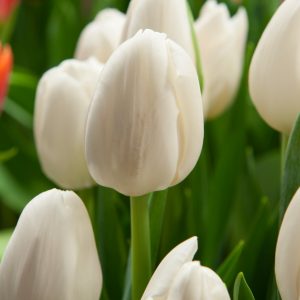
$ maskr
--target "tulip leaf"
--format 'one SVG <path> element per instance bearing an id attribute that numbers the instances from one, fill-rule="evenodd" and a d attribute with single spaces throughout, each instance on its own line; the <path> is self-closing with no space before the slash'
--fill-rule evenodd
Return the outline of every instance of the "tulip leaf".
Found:
<path id="1" fill-rule="evenodd" d="M 2 163 L 6 161 L 11 159 L 12 158 L 17 154 L 18 150 L 15 148 L 11 148 L 11 149 L 4 151 L 0 152 L 0 163 Z"/>
<path id="2" fill-rule="evenodd" d="M 131 263 L 132 265 L 131 258 L 131 249 L 130 249 L 127 262 L 125 277 L 124 290 L 122 300 L 130 300 L 131 298 Z"/>
<path id="3" fill-rule="evenodd" d="M 80 15 L 78 9 L 76 6 L 76 1 L 72 0 L 65 0 L 63 1 L 55 1 L 48 21 L 47 32 L 48 53 L 49 57 L 50 65 L 54 66 L 58 64 L 63 60 L 69 58 L 73 56 L 76 43 L 80 33 Z"/>
<path id="4" fill-rule="evenodd" d="M 9 81 L 10 86 L 16 86 L 35 90 L 38 82 L 38 79 L 33 75 L 27 72 L 26 72 L 19 70 L 14 70 L 11 75 L 10 78 L 10 83 Z"/>
<path id="5" fill-rule="evenodd" d="M 300 162 L 299 158 L 300 146 L 300 114 L 298 117 L 294 126 L 292 132 L 288 141 L 284 162 L 281 189 L 280 214 L 281 218 L 282 218 L 287 207 L 294 194 L 300 185 Z"/>
<path id="6" fill-rule="evenodd" d="M 239 260 L 242 252 L 244 248 L 245 243 L 244 241 L 240 241 L 230 254 L 226 259 L 221 265 L 217 271 L 217 272 L 222 279 L 226 284 L 228 286 L 230 286 L 234 279 L 237 273 L 237 269 Z"/>
<path id="7" fill-rule="evenodd" d="M 13 229 L 5 229 L 0 231 L 0 262 L 2 258 L 6 247 L 11 236 L 13 232 Z"/>
<path id="8" fill-rule="evenodd" d="M 97 201 L 95 203 L 95 232 L 97 243 L 103 274 L 104 285 L 109 299 L 121 299 L 128 253 L 126 239 L 124 235 L 124 230 L 122 227 L 121 218 L 118 213 L 117 208 L 124 203 L 121 203 L 129 199 L 121 199 L 117 192 L 107 188 L 102 187 L 98 187 Z"/>
<path id="9" fill-rule="evenodd" d="M 167 196 L 168 191 L 164 189 L 164 191 L 155 192 L 151 195 L 150 202 L 150 224 L 151 246 L 151 252 L 152 258 L 151 256 L 152 267 L 155 268 L 157 259 L 160 241 L 162 233 L 162 228 L 164 219 L 164 215 L 166 206 Z"/>
<path id="10" fill-rule="evenodd" d="M 234 289 L 233 300 L 253 300 L 255 299 L 251 290 L 248 285 L 242 272 L 238 274 L 236 280 L 235 279 Z"/>
<path id="11" fill-rule="evenodd" d="M 31 130 L 33 122 L 32 117 L 26 110 L 17 103 L 11 99 L 9 98 L 6 99 L 6 100 L 4 109 L 6 113 L 16 121 L 26 128 Z"/>
<path id="12" fill-rule="evenodd" d="M 17 212 L 21 212 L 24 207 L 31 198 L 31 196 L 24 188 L 21 184 L 19 184 L 13 176 L 3 164 L 0 164 L 0 201 L 1 201 L 13 210 Z"/>
<path id="13" fill-rule="evenodd" d="M 273 274 L 269 269 L 273 269 L 274 261 L 274 250 L 277 237 L 278 219 L 277 220 L 278 213 L 278 209 L 273 207 L 268 199 L 264 197 L 261 202 L 253 218 L 252 224 L 248 225 L 250 230 L 245 240 L 245 247 L 240 259 L 241 264 L 240 265 L 241 269 L 247 277 L 247 279 L 252 286 L 255 293 L 263 299 L 268 299 L 266 284 L 272 281 Z M 260 278 L 259 282 L 256 278 Z"/>

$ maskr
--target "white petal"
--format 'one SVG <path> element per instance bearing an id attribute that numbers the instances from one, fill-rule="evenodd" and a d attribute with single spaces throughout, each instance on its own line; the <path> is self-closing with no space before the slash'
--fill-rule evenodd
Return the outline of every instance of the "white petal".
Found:
<path id="1" fill-rule="evenodd" d="M 43 193 L 36 197 L 26 206 L 21 215 L 15 230 L 8 244 L 1 263 L 0 274 L 0 300 L 18 300 L 22 299 L 39 300 L 98 300 L 102 284 L 101 270 L 91 224 L 86 210 L 80 198 L 72 192 L 65 192 L 54 189 Z"/>
<path id="2" fill-rule="evenodd" d="M 194 59 L 194 53 L 190 28 L 186 4 L 186 0 L 131 0 L 127 14 L 127 18 L 123 34 L 123 41 L 135 35 L 138 30 L 143 29 L 151 29 L 158 32 L 166 33 L 169 38 L 173 40 L 186 50 L 189 55 Z"/>
<path id="3" fill-rule="evenodd" d="M 197 238 L 193 237 L 176 246 L 171 252 L 170 251 L 167 255 L 158 266 L 146 288 L 141 300 L 145 300 L 149 297 L 156 299 L 164 299 L 162 297 L 166 297 L 169 289 L 175 276 L 184 264 L 192 260 L 198 248 Z"/>
<path id="4" fill-rule="evenodd" d="M 170 80 L 172 83 L 176 100 L 177 106 L 179 109 L 178 125 L 179 133 L 179 157 L 176 176 L 173 180 L 173 185 L 183 180 L 191 172 L 198 160 L 202 148 L 204 133 L 202 105 L 202 101 L 198 77 L 193 63 L 184 50 L 171 40 L 168 40 L 168 48 L 170 64 Z"/>
<path id="5" fill-rule="evenodd" d="M 173 282 L 169 292 L 167 300 L 183 300 L 187 299 L 192 300 L 230 300 L 229 294 L 225 285 L 217 274 L 209 268 L 201 266 L 199 262 L 195 261 L 185 263 L 179 271 L 176 277 Z"/>
<path id="6" fill-rule="evenodd" d="M 170 63 L 168 43 L 165 35 L 146 30 L 138 33 L 135 37 L 127 41 L 116 50 L 105 66 L 101 75 L 100 82 L 89 112 L 86 131 L 86 152 L 89 169 L 93 177 L 99 184 L 113 188 L 124 194 L 133 196 L 142 195 L 157 190 L 165 189 L 172 184 L 176 176 L 179 159 L 179 139 L 181 139 L 178 126 L 178 116 L 186 113 L 187 108 L 181 109 L 178 105 L 174 88 L 174 83 L 170 77 Z M 200 105 L 194 104 L 195 115 L 200 116 L 195 133 L 200 140 L 195 143 L 199 148 L 190 150 L 193 155 L 190 159 L 193 163 L 200 152 L 202 123 Z M 193 82 L 189 86 L 197 90 L 179 96 L 186 97 L 195 97 L 185 101 L 195 103 L 200 97 L 199 86 Z M 187 72 L 191 80 L 197 81 L 197 77 L 190 74 L 190 59 L 185 53 L 179 52 L 183 55 L 181 59 L 189 66 L 178 71 L 182 73 Z M 187 166 L 182 173 L 186 173 L 192 164 L 187 161 Z M 195 121 L 192 115 L 191 125 L 186 125 L 192 128 Z M 183 88 L 179 87 L 177 91 L 182 92 Z"/>
<path id="7" fill-rule="evenodd" d="M 195 27 L 199 44 L 200 52 L 204 81 L 203 101 L 205 118 L 214 118 L 221 114 L 233 101 L 239 85 L 243 65 L 244 51 L 247 33 L 247 16 L 243 8 L 231 19 L 227 7 L 223 4 L 217 5 L 214 1 L 210 1 L 203 7 L 204 13 L 201 10 L 200 16 L 195 23 Z"/>
<path id="8" fill-rule="evenodd" d="M 89 105 L 95 89 L 97 79 L 101 70 L 101 65 L 92 60 L 85 62 L 81 62 L 73 60 L 69 60 L 54 68 L 45 73 L 39 83 L 36 97 L 34 119 L 34 127 L 35 139 L 40 160 L 45 174 L 58 185 L 64 188 L 78 189 L 88 187 L 95 183 L 90 176 L 86 165 L 84 153 L 84 135 L 85 123 Z"/>
<path id="9" fill-rule="evenodd" d="M 250 93 L 255 106 L 261 116 L 269 125 L 275 129 L 288 134 L 292 128 L 297 116 L 300 111 L 300 56 L 300 1 L 296 0 L 286 0 L 280 6 L 270 21 L 261 38 L 256 49 L 250 66 L 249 81 Z"/>
<path id="10" fill-rule="evenodd" d="M 299 188 L 291 201 L 285 213 L 281 226 L 277 242 L 275 260 L 275 271 L 277 283 L 281 296 L 283 300 L 295 299 L 299 299 L 300 293 L 299 270 L 300 272 L 300 241 L 299 237 L 300 225 L 300 190 Z"/>
<path id="11" fill-rule="evenodd" d="M 105 63 L 112 53 L 118 46 L 120 42 L 122 32 L 125 21 L 125 15 L 119 11 L 115 9 L 104 9 L 96 16 L 95 20 L 88 24 L 83 30 L 79 38 L 76 49 L 75 56 L 78 59 L 84 60 L 92 56 L 96 57 L 100 62 Z"/>

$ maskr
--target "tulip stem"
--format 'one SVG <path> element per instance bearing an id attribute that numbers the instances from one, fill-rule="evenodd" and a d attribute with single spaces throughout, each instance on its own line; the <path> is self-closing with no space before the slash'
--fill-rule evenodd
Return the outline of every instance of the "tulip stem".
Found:
<path id="1" fill-rule="evenodd" d="M 132 300 L 138 300 L 140 299 L 149 280 L 151 275 L 151 263 L 150 238 L 149 215 L 149 199 L 148 194 L 144 196 L 136 197 L 131 197 L 131 238 L 132 260 L 131 264 L 132 286 Z"/>
<path id="2" fill-rule="evenodd" d="M 203 78 L 201 61 L 200 54 L 200 50 L 194 25 L 194 19 L 191 8 L 188 2 L 187 3 L 187 9 L 189 20 L 190 28 L 190 32 L 192 40 L 194 51 L 196 67 L 197 72 L 198 76 L 199 83 L 201 91 L 203 91 L 204 81 L 203 83 Z"/>
<path id="3" fill-rule="evenodd" d="M 281 178 L 283 175 L 285 162 L 286 152 L 289 136 L 285 134 L 281 134 Z"/>

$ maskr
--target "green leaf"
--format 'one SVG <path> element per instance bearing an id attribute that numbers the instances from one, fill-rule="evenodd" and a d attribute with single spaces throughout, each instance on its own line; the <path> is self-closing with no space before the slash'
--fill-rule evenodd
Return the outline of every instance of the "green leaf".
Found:
<path id="1" fill-rule="evenodd" d="M 13 229 L 4 229 L 6 230 L 1 230 L 0 233 L 0 260 L 1 260 L 3 255 L 8 242 L 13 232 Z"/>
<path id="2" fill-rule="evenodd" d="M 0 152 L 0 163 L 2 163 L 6 161 L 11 159 L 12 158 L 16 155 L 17 155 L 18 151 L 16 148 L 11 148 L 11 149 L 4 151 Z"/>
<path id="3" fill-rule="evenodd" d="M 165 191 L 161 191 L 153 193 L 150 199 L 150 224 L 151 246 L 151 255 L 152 267 L 154 268 L 156 265 L 158 254 L 159 247 L 162 233 L 162 228 L 164 220 L 164 216 L 166 205 L 168 190 L 163 190 Z"/>
<path id="4" fill-rule="evenodd" d="M 280 217 L 282 218 L 287 207 L 289 203 L 296 191 L 300 185 L 300 162 L 299 158 L 300 148 L 300 116 L 299 114 L 295 124 L 289 139 L 286 152 L 281 186 L 280 208 Z"/>
<path id="5" fill-rule="evenodd" d="M 15 179 L 12 175 L 4 165 L 0 164 L 0 196 L 1 196 L 0 200 L 13 210 L 17 212 L 21 212 L 24 207 L 31 198 L 31 196 L 24 187 L 20 184 Z"/>
<path id="6" fill-rule="evenodd" d="M 235 277 L 237 273 L 237 269 L 240 257 L 244 247 L 245 243 L 244 241 L 240 241 L 230 254 L 222 264 L 217 271 L 217 272 L 226 284 L 228 286 L 230 286 Z"/>
<path id="7" fill-rule="evenodd" d="M 240 273 L 239 273 L 235 281 L 234 287 L 234 291 L 233 300 L 253 300 L 255 299 L 251 290 L 248 285 L 242 272 Z"/>
<path id="8" fill-rule="evenodd" d="M 7 98 L 6 100 L 4 109 L 7 114 L 16 121 L 24 127 L 31 130 L 33 126 L 33 120 L 31 115 L 22 107 L 17 103 L 11 99 Z"/>
<path id="9" fill-rule="evenodd" d="M 122 300 L 130 300 L 131 298 L 131 248 L 128 255 L 128 260 L 127 262 L 125 278 L 124 287 L 123 295 Z"/>
<path id="10" fill-rule="evenodd" d="M 38 82 L 38 80 L 35 76 L 28 72 L 26 72 L 22 70 L 14 70 L 11 75 L 10 78 L 10 83 L 9 81 L 10 86 L 16 86 L 35 90 Z"/>
<path id="11" fill-rule="evenodd" d="M 102 187 L 98 187 L 97 194 L 98 192 L 97 201 L 95 203 L 95 232 L 103 275 L 104 285 L 109 299 L 121 299 L 124 281 L 125 272 L 128 254 L 126 239 L 124 235 L 124 227 L 122 227 L 122 220 L 117 211 L 118 206 L 122 205 L 122 201 L 130 201 L 127 199 L 120 199 L 120 196 L 114 191 L 110 189 Z"/>

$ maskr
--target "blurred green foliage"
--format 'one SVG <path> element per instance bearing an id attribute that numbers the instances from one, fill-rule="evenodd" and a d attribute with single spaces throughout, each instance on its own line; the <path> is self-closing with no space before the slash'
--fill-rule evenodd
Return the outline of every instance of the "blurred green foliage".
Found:
<path id="1" fill-rule="evenodd" d="M 218 119 L 206 123 L 204 145 L 200 160 L 191 175 L 181 184 L 170 189 L 167 194 L 154 193 L 151 204 L 151 213 L 154 268 L 169 250 L 182 241 L 193 235 L 197 235 L 199 239 L 199 250 L 197 256 L 203 265 L 207 265 L 217 270 L 232 292 L 235 278 L 239 272 L 243 272 L 248 285 L 241 274 L 236 284 L 246 293 L 249 284 L 256 299 L 271 299 L 275 298 L 273 270 L 275 245 L 278 227 L 278 212 L 280 177 L 280 157 L 279 136 L 260 119 L 250 100 L 247 84 L 248 67 L 256 44 L 263 30 L 279 3 L 279 0 L 244 0 L 244 4 L 248 12 L 250 29 L 243 77 L 241 87 L 234 105 Z M 37 157 L 32 129 L 35 90 L 40 76 L 48 69 L 64 60 L 73 56 L 75 45 L 81 30 L 96 14 L 99 10 L 109 6 L 126 12 L 128 0 L 23 0 L 18 12 L 14 29 L 9 40 L 15 56 L 15 64 L 5 109 L 0 119 L 0 231 L 0 249 L 7 238 L 6 228 L 14 228 L 20 212 L 26 203 L 37 194 L 55 186 L 42 173 Z M 104 276 L 104 286 L 103 299 L 121 299 L 123 289 L 130 280 L 126 274 L 129 257 L 130 228 L 129 223 L 129 200 L 109 189 L 100 188 L 94 191 L 98 199 L 95 208 L 95 230 Z M 194 16 L 197 16 L 203 0 L 189 0 Z M 226 0 L 232 14 L 237 10 L 238 5 Z M 252 299 L 250 296 L 246 298 L 235 296 L 235 299 Z M 12 154 L 10 159 L 5 159 L 5 154 Z"/>

